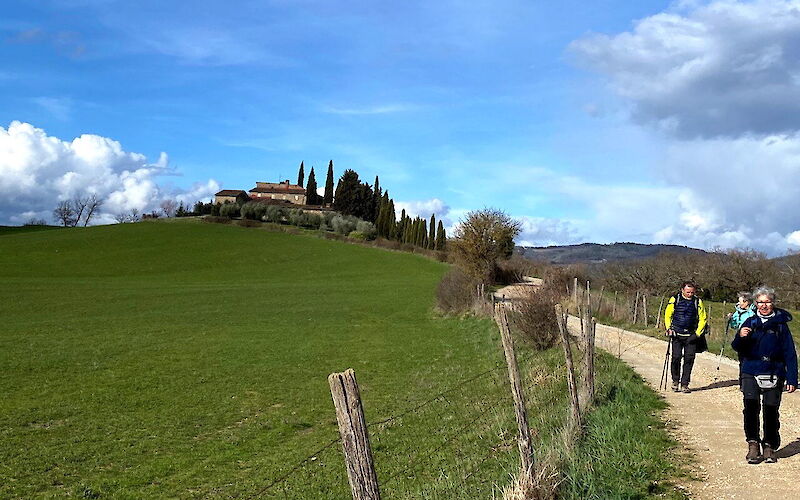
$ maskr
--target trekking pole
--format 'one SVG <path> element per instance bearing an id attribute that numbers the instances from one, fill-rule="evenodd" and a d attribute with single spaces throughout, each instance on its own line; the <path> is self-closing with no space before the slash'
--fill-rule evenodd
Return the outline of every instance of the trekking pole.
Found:
<path id="1" fill-rule="evenodd" d="M 664 364 L 662 372 L 661 380 L 659 388 L 661 390 L 666 390 L 668 386 L 667 377 L 667 371 L 670 354 L 671 349 L 671 345 L 672 335 L 668 335 L 667 346 Z"/>
<path id="2" fill-rule="evenodd" d="M 727 341 L 730 324 L 727 321 L 726 325 L 725 332 L 722 345 L 718 359 L 718 364 L 716 368 L 717 371 L 721 370 L 720 369 L 721 361 L 725 345 L 728 341 Z"/>

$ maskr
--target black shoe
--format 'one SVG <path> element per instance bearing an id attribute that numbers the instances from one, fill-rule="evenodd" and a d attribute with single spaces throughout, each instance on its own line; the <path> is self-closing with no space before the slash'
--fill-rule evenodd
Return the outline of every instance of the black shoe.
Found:
<path id="1" fill-rule="evenodd" d="M 691 391 L 688 386 L 689 385 L 685 385 L 681 386 L 681 392 L 684 393 L 691 393 Z"/>
<path id="2" fill-rule="evenodd" d="M 764 462 L 767 463 L 776 463 L 777 459 L 775 451 L 769 446 L 765 444 L 763 452 Z"/>
<path id="3" fill-rule="evenodd" d="M 761 454 L 761 449 L 759 441 L 748 441 L 748 452 L 746 456 L 746 459 L 749 464 L 757 464 L 761 462 L 763 458 Z"/>

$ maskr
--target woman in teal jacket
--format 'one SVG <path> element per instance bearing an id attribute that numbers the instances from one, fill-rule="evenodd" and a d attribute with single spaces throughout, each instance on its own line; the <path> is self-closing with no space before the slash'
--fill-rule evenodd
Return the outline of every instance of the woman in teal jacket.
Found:
<path id="1" fill-rule="evenodd" d="M 747 319 L 755 315 L 755 306 L 752 300 L 752 295 L 748 292 L 739 292 L 738 297 L 738 302 L 735 311 L 728 315 L 728 324 L 730 328 L 735 331 L 739 330 Z"/>

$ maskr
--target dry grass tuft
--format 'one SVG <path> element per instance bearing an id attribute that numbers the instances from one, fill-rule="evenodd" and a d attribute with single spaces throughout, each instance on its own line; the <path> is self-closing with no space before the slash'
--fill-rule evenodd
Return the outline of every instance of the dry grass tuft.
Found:
<path id="1" fill-rule="evenodd" d="M 550 453 L 540 458 L 534 465 L 533 470 L 529 473 L 519 472 L 512 485 L 503 489 L 503 500 L 555 500 L 557 496 L 557 490 L 562 480 L 560 472 L 559 461 L 555 453 Z"/>

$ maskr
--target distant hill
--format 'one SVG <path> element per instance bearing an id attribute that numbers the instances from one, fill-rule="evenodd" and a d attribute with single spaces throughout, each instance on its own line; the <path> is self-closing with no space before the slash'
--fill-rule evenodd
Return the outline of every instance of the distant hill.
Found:
<path id="1" fill-rule="evenodd" d="M 545 261 L 554 264 L 599 263 L 640 259 L 655 256 L 664 252 L 692 254 L 697 253 L 707 253 L 703 250 L 677 245 L 626 243 L 607 244 L 586 243 L 575 245 L 540 247 L 525 247 L 517 246 L 515 252 L 533 260 Z"/>

